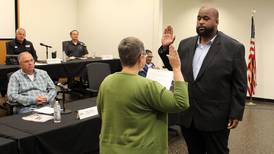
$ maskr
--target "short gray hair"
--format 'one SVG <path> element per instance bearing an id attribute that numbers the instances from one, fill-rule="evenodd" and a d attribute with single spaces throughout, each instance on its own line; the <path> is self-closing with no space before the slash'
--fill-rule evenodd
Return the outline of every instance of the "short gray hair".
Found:
<path id="1" fill-rule="evenodd" d="M 21 52 L 18 56 L 17 58 L 19 65 L 21 62 L 22 56 L 26 54 L 28 54 L 32 56 L 28 51 L 23 51 L 25 52 Z"/>
<path id="2" fill-rule="evenodd" d="M 15 33 L 22 32 L 26 33 L 25 29 L 21 28 L 19 28 L 15 31 L 17 32 Z"/>
<path id="3" fill-rule="evenodd" d="M 142 53 L 146 53 L 144 51 L 144 46 L 143 42 L 138 39 L 139 38 L 133 37 L 129 37 L 122 39 L 118 47 L 119 54 L 120 60 L 123 66 L 127 66 L 131 67 L 135 65 L 137 63 L 138 59 L 141 55 Z"/>

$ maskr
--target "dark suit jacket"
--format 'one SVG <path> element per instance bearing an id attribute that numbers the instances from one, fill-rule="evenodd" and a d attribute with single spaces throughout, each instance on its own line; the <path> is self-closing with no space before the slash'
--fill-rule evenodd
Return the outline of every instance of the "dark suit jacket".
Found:
<path id="1" fill-rule="evenodd" d="M 243 116 L 247 86 L 245 54 L 244 46 L 240 43 L 219 31 L 205 58 L 195 81 L 194 79 L 192 66 L 193 58 L 197 44 L 198 36 L 188 38 L 180 42 L 178 52 L 181 60 L 182 70 L 185 79 L 189 84 L 189 89 L 190 109 L 180 113 L 179 124 L 189 128 L 193 124 L 195 128 L 204 131 L 214 131 L 226 129 L 229 118 L 235 118 L 241 120 Z M 167 68 L 171 70 L 172 69 L 167 58 L 168 49 L 160 47 L 159 54 Z"/>

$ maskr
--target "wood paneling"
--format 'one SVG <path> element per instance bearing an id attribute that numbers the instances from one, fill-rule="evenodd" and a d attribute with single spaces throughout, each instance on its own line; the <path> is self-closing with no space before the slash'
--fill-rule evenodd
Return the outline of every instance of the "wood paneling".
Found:
<path id="1" fill-rule="evenodd" d="M 11 40 L 0 40 L 0 64 L 5 64 L 6 56 L 6 42 Z"/>

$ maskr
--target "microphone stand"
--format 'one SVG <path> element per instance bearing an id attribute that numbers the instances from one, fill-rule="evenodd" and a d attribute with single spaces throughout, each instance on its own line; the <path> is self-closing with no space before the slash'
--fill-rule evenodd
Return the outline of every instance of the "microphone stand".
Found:
<path id="1" fill-rule="evenodd" d="M 48 60 L 48 48 L 52 48 L 52 46 L 46 45 L 42 43 L 40 43 L 40 45 L 46 47 L 46 57 Z"/>
<path id="2" fill-rule="evenodd" d="M 61 87 L 62 93 L 62 105 L 63 111 L 62 109 L 61 114 L 69 114 L 73 112 L 69 109 L 66 109 L 65 106 L 65 93 L 66 91 L 64 87 Z"/>
<path id="3" fill-rule="evenodd" d="M 45 46 L 46 50 L 46 59 L 48 59 L 48 50 L 49 46 Z"/>

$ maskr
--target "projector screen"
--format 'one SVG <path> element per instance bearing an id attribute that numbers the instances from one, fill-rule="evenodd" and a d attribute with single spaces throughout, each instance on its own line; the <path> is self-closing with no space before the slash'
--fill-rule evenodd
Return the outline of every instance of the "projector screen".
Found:
<path id="1" fill-rule="evenodd" d="M 15 37 L 15 31 L 17 27 L 17 0 L 0 0 L 0 35 L 0 39 L 10 39 Z"/>

